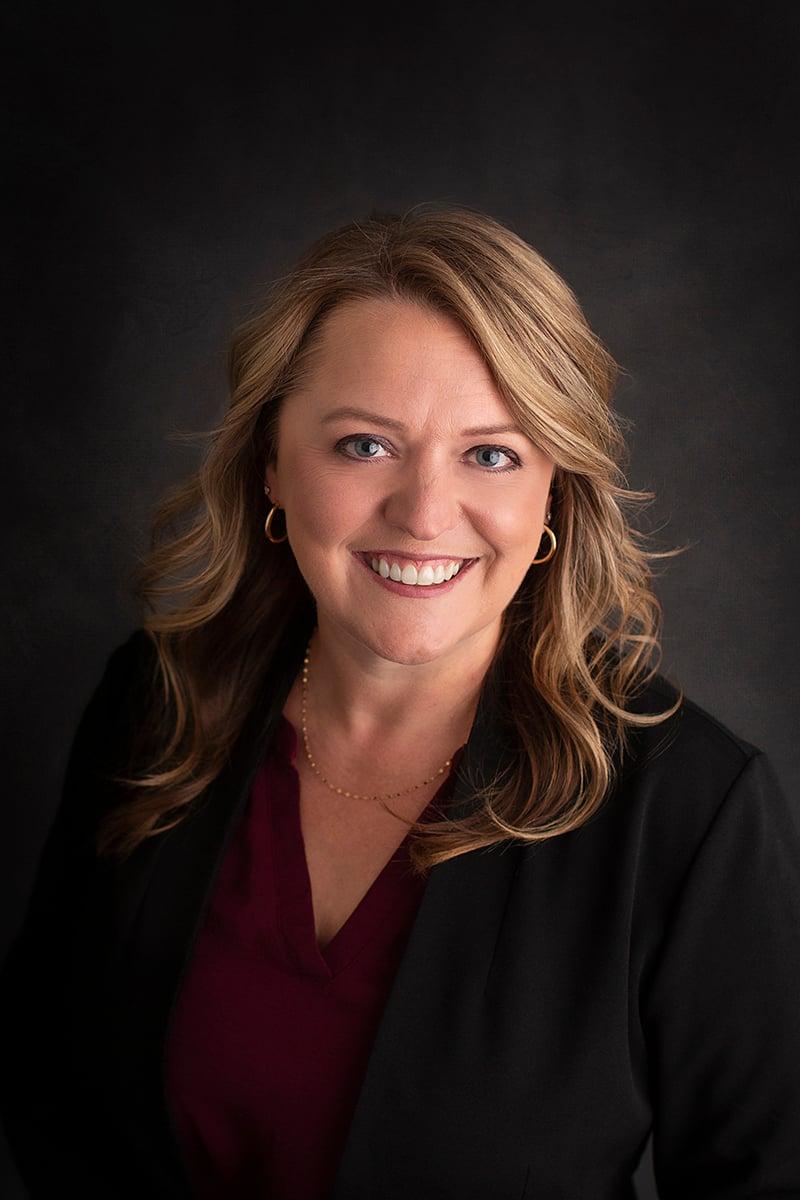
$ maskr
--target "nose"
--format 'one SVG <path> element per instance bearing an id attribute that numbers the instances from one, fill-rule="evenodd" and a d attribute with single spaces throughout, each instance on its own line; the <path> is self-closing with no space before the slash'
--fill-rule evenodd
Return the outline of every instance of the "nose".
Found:
<path id="1" fill-rule="evenodd" d="M 401 478 L 395 477 L 391 491 L 384 501 L 383 516 L 388 524 L 402 531 L 419 543 L 441 541 L 443 535 L 458 527 L 463 518 L 463 499 L 452 477 L 447 471 L 429 466 L 417 468 L 410 467 L 404 471 Z"/>

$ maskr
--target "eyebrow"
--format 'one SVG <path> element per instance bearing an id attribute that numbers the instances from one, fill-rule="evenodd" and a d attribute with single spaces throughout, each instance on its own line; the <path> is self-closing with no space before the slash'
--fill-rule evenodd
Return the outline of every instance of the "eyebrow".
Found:
<path id="1" fill-rule="evenodd" d="M 367 421 L 400 431 L 405 431 L 406 427 L 401 421 L 360 408 L 347 406 L 334 409 L 323 417 L 321 423 L 326 424 L 342 418 L 362 419 Z M 498 424 L 498 425 L 468 428 L 462 431 L 460 436 L 468 437 L 475 436 L 487 436 L 504 433 L 517 433 L 525 437 L 524 431 L 517 424 Z"/>

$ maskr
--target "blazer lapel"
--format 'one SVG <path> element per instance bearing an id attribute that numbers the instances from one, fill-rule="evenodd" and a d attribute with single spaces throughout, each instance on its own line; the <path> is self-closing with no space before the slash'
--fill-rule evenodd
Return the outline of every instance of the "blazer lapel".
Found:
<path id="1" fill-rule="evenodd" d="M 285 630 L 265 688 L 224 767 L 190 815 L 168 833 L 145 843 L 118 871 L 113 892 L 115 952 L 107 971 L 106 1067 L 113 1072 L 113 1094 L 124 1098 L 125 1108 L 115 1118 L 137 1159 L 148 1164 L 147 1181 L 160 1188 L 157 1194 L 177 1198 L 191 1194 L 167 1103 L 163 1067 L 170 1016 L 236 820 L 248 798 L 261 758 L 302 662 L 314 619 L 314 609 L 300 606 Z"/>
<path id="2" fill-rule="evenodd" d="M 448 1085 L 456 1086 L 461 1075 L 469 1077 L 469 1056 L 475 1044 L 472 1032 L 479 1026 L 486 1008 L 486 988 L 512 885 L 521 860 L 517 847 L 509 843 L 471 852 L 435 866 L 429 874 L 406 946 L 381 1016 L 329 1200 L 414 1195 L 443 1148 L 436 1143 L 444 1129 L 459 1136 L 448 1121 Z M 498 674 L 494 667 L 486 678 L 467 745 L 457 773 L 449 815 L 461 819 L 476 811 L 479 801 L 477 790 L 512 753 L 512 731 L 503 719 Z M 493 1192 L 491 1177 L 485 1194 Z M 478 1195 L 481 1181 L 474 1181 Z"/>
<path id="3" fill-rule="evenodd" d="M 193 812 L 169 833 L 144 844 L 117 872 L 113 895 L 115 953 L 107 968 L 105 1042 L 102 1049 L 115 1096 L 124 1097 L 124 1108 L 115 1118 L 137 1159 L 148 1164 L 148 1182 L 166 1197 L 189 1197 L 190 1191 L 176 1134 L 169 1116 L 163 1070 L 170 1018 L 231 834 L 248 796 L 263 753 L 299 670 L 315 618 L 314 608 L 301 608 L 289 623 L 263 693 L 224 768 Z M 375 1165 L 381 1162 L 386 1129 L 414 1138 L 416 1121 L 427 1122 L 432 1113 L 420 1111 L 419 1078 L 423 1031 L 438 1038 L 436 1000 L 459 984 L 481 995 L 489 971 L 518 855 L 474 851 L 432 869 L 377 1032 L 330 1200 L 381 1193 Z M 471 732 L 456 775 L 450 811 L 455 817 L 466 817 L 476 806 L 475 782 L 493 776 L 509 734 L 499 718 L 497 673 L 491 671 L 485 682 Z"/>

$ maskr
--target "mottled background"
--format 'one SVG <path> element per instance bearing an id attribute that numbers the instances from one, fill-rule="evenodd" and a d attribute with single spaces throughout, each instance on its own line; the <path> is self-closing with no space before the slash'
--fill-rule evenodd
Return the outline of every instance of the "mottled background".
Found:
<path id="1" fill-rule="evenodd" d="M 5 324 L 6 570 L 6 799 L 14 831 L 3 843 L 3 950 L 20 923 L 39 851 L 55 810 L 70 737 L 109 652 L 138 621 L 124 582 L 163 487 L 192 468 L 199 452 L 168 439 L 176 429 L 208 429 L 226 403 L 225 357 L 229 332 L 246 304 L 319 232 L 376 208 L 396 211 L 425 200 L 465 203 L 491 213 L 530 241 L 566 278 L 624 371 L 616 405 L 631 422 L 629 483 L 657 493 L 643 520 L 658 548 L 691 543 L 656 582 L 665 613 L 663 669 L 735 731 L 770 752 L 787 788 L 798 786 L 797 499 L 798 436 L 796 120 L 798 53 L 797 7 L 788 3 L 485 4 L 471 8 L 455 1 L 354 8 L 336 5 L 270 20 L 263 5 L 6 4 L 3 15 L 10 47 L 7 161 L 15 167 L 9 314 Z M 0 1177 L 4 1197 L 25 1196 L 6 1153 Z M 655 1197 L 648 1151 L 636 1179 L 640 1198 Z"/>

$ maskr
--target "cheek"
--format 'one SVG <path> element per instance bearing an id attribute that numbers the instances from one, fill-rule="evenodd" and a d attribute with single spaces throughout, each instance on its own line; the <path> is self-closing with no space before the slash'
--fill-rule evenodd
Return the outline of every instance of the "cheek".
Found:
<path id="1" fill-rule="evenodd" d="M 506 505 L 498 504 L 485 514 L 484 528 L 487 537 L 500 553 L 514 554 L 526 550 L 535 539 L 534 524 L 530 514 L 535 508 L 517 503 L 510 503 Z"/>
<path id="2" fill-rule="evenodd" d="M 371 491 L 366 488 L 359 487 L 357 482 L 330 468 L 326 469 L 315 462 L 295 472 L 293 478 L 292 508 L 299 534 L 325 545 L 335 545 L 348 538 L 363 524 L 372 510 Z"/>

